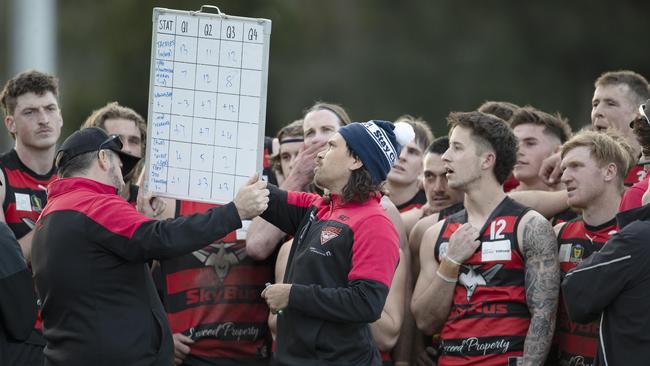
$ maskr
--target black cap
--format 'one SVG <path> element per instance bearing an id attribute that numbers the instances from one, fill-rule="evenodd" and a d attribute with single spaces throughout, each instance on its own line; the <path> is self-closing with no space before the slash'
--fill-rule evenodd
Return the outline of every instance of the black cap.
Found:
<path id="1" fill-rule="evenodd" d="M 113 135 L 109 136 L 104 130 L 96 127 L 92 127 L 79 130 L 75 132 L 67 138 L 58 150 L 56 156 L 57 168 L 61 169 L 67 165 L 71 160 L 78 156 L 89 152 L 98 151 L 101 149 L 108 149 L 118 154 L 122 163 L 122 173 L 123 177 L 127 175 L 133 169 L 140 159 L 140 158 L 121 151 L 122 147 L 122 143 L 118 135 Z"/>

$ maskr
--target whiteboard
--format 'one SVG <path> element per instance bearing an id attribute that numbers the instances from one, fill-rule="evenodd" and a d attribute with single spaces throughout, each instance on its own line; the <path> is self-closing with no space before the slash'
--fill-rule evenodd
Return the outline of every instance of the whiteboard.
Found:
<path id="1" fill-rule="evenodd" d="M 150 76 L 146 162 L 144 190 L 154 195 L 179 199 L 223 204 L 232 201 L 238 189 L 256 172 L 262 172 L 263 144 L 265 127 L 269 45 L 271 29 L 271 20 L 248 18 L 197 11 L 186 11 L 154 8 Z"/>

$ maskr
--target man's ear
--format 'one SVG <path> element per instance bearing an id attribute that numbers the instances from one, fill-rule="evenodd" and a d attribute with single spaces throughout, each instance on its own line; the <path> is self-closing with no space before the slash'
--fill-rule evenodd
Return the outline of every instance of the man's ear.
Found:
<path id="1" fill-rule="evenodd" d="M 618 170 L 616 164 L 612 163 L 608 163 L 604 168 L 604 180 L 607 181 L 611 181 L 615 179 L 616 179 Z"/>
<path id="2" fill-rule="evenodd" d="M 486 151 L 486 152 L 482 154 L 482 159 L 481 168 L 485 170 L 489 169 L 496 164 L 496 156 L 495 152 L 491 151 Z"/>
<path id="3" fill-rule="evenodd" d="M 351 171 L 356 170 L 362 167 L 363 167 L 363 163 L 359 158 L 355 158 L 355 160 L 349 168 Z"/>
<path id="4" fill-rule="evenodd" d="M 15 134 L 16 132 L 15 120 L 13 116 L 11 115 L 7 115 L 4 120 L 5 125 L 7 129 L 10 133 Z"/>
<path id="5" fill-rule="evenodd" d="M 108 171 L 110 168 L 110 156 L 107 152 L 106 150 L 100 150 L 98 153 L 98 159 L 99 165 L 102 170 Z"/>

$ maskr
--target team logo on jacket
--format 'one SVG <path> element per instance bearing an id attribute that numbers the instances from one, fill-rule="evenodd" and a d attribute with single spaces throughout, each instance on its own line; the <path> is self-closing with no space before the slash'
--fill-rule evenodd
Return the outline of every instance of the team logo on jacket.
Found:
<path id="1" fill-rule="evenodd" d="M 342 230 L 343 229 L 331 226 L 326 226 L 321 232 L 320 241 L 322 246 L 323 245 L 332 239 L 333 239 L 339 236 Z"/>
<path id="2" fill-rule="evenodd" d="M 230 271 L 231 267 L 239 263 L 247 257 L 245 246 L 241 246 L 240 248 L 234 247 L 239 243 L 214 243 L 206 247 L 191 254 L 206 266 L 212 266 L 220 282 L 223 282 Z"/>
<path id="3" fill-rule="evenodd" d="M 467 292 L 467 301 L 470 301 L 473 294 L 479 286 L 486 286 L 503 266 L 503 264 L 496 264 L 484 270 L 479 269 L 483 265 L 463 265 L 463 267 L 469 271 L 460 274 L 459 279 L 459 283 L 465 287 Z"/>

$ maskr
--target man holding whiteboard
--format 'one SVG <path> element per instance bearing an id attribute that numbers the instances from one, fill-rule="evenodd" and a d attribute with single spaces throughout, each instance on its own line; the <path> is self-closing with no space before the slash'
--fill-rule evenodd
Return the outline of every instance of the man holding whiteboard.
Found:
<path id="1" fill-rule="evenodd" d="M 33 242 L 33 268 L 37 290 L 42 303 L 43 328 L 47 344 L 45 351 L 45 365 L 64 365 L 68 366 L 100 364 L 117 365 L 171 365 L 173 361 L 173 345 L 168 323 L 146 264 L 149 260 L 169 258 L 194 251 L 241 226 L 241 220 L 254 217 L 266 209 L 268 201 L 266 183 L 253 178 L 239 190 L 233 202 L 193 216 L 163 221 L 152 220 L 136 211 L 134 207 L 116 194 L 124 187 L 123 176 L 128 174 L 139 159 L 123 152 L 119 136 L 109 136 L 99 128 L 88 128 L 76 132 L 67 139 L 57 153 L 56 163 L 61 177 L 49 185 L 49 201 L 37 222 Z M 151 207 L 145 207 L 146 201 L 139 204 L 150 211 Z M 187 242 L 188 236 L 196 239 Z"/>

